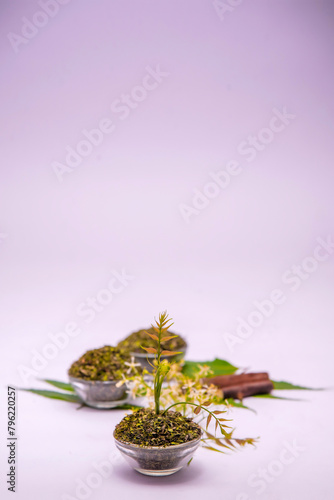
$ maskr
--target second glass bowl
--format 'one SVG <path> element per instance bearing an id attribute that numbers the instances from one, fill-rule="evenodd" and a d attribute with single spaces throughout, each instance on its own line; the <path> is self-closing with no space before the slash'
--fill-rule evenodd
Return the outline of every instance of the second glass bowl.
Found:
<path id="1" fill-rule="evenodd" d="M 127 402 L 129 398 L 127 392 L 127 388 L 126 384 L 123 384 L 119 387 L 116 385 L 118 381 L 92 381 L 75 378 L 70 376 L 69 380 L 76 393 L 83 403 L 93 408 L 106 409 L 114 408 Z"/>

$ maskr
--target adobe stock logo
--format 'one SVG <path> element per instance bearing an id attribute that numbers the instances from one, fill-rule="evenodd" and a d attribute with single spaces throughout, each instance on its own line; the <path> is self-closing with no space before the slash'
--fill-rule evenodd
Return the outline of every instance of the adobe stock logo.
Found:
<path id="1" fill-rule="evenodd" d="M 114 471 L 123 461 L 120 454 L 113 450 L 105 459 L 99 462 L 93 462 L 92 465 L 93 470 L 83 479 L 79 477 L 75 481 L 75 487 L 73 494 L 63 493 L 60 500 L 86 500 L 91 497 L 94 491 L 100 488 L 103 484 L 103 482 L 111 477 Z"/>
<path id="2" fill-rule="evenodd" d="M 280 306 L 285 303 L 289 296 L 289 292 L 295 293 L 299 290 L 303 283 L 307 281 L 318 269 L 320 265 L 330 259 L 334 252 L 334 241 L 329 234 L 326 239 L 321 237 L 317 237 L 317 245 L 315 246 L 311 255 L 307 255 L 300 263 L 294 264 L 288 269 L 283 272 L 281 276 L 281 282 L 285 287 L 275 287 L 264 299 L 254 301 L 252 308 L 245 316 L 237 318 L 237 326 L 233 332 L 223 332 L 223 339 L 230 352 L 233 352 L 236 346 L 243 344 L 252 336 L 257 329 L 261 328 L 266 321 L 273 316 Z"/>
<path id="3" fill-rule="evenodd" d="M 26 45 L 34 38 L 38 35 L 39 31 L 47 25 L 52 18 L 56 17 L 60 9 L 60 6 L 68 4 L 71 0 L 40 0 L 38 3 L 42 10 L 37 10 L 30 19 L 23 16 L 21 30 L 20 34 L 12 32 L 7 33 L 7 37 L 15 53 L 18 53 L 21 47 Z"/>
<path id="4" fill-rule="evenodd" d="M 257 495 L 262 495 L 269 485 L 275 482 L 276 478 L 282 475 L 286 469 L 296 461 L 307 449 L 303 446 L 297 443 L 296 439 L 293 439 L 291 443 L 287 441 L 283 442 L 283 447 L 276 459 L 271 460 L 265 467 L 261 467 L 257 471 L 250 475 L 247 482 L 250 487 L 254 489 Z M 247 493 L 243 492 L 238 494 L 235 500 L 251 500 L 251 498 Z"/>
<path id="5" fill-rule="evenodd" d="M 78 304 L 75 311 L 75 316 L 72 320 L 67 322 L 62 328 L 54 332 L 48 332 L 46 341 L 39 349 L 35 348 L 30 351 L 30 359 L 27 365 L 21 364 L 17 366 L 17 371 L 22 381 L 26 384 L 31 377 L 35 377 L 48 367 L 49 363 L 57 357 L 70 343 L 75 338 L 82 334 L 84 325 L 92 323 L 116 298 L 120 294 L 128 287 L 135 277 L 128 274 L 123 268 L 120 273 L 115 270 L 111 271 L 111 276 L 105 286 L 92 295 L 89 296 Z"/>
<path id="6" fill-rule="evenodd" d="M 215 10 L 221 21 L 225 20 L 225 14 L 233 12 L 235 9 L 237 7 L 243 3 L 243 0 L 214 0 L 212 4 Z"/>
<path id="7" fill-rule="evenodd" d="M 80 166 L 84 159 L 88 157 L 93 153 L 94 149 L 99 147 L 103 142 L 106 136 L 112 134 L 116 129 L 116 120 L 105 117 L 100 120 L 94 129 L 83 129 L 81 133 L 83 137 L 75 146 L 67 145 L 65 149 L 64 161 L 53 161 L 51 164 L 52 169 L 56 176 L 59 182 L 63 182 L 65 177 L 72 173 Z M 111 112 L 121 121 L 126 120 L 149 96 L 152 92 L 160 86 L 164 79 L 168 77 L 169 73 L 161 69 L 160 64 L 158 64 L 154 67 L 146 66 L 146 72 L 141 80 L 140 84 L 136 85 L 127 93 L 122 93 L 120 97 L 112 101 L 110 108 Z"/>
<path id="8" fill-rule="evenodd" d="M 224 169 L 208 173 L 211 179 L 203 185 L 201 189 L 193 188 L 193 195 L 190 204 L 183 203 L 178 206 L 180 214 L 185 222 L 189 224 L 193 217 L 197 216 L 211 204 L 212 200 L 218 197 L 230 184 L 233 180 L 243 172 L 243 165 L 237 160 L 231 160 L 226 164 Z M 286 106 L 281 110 L 274 108 L 272 110 L 272 115 L 266 127 L 262 127 L 255 135 L 248 135 L 246 139 L 240 142 L 237 147 L 237 151 L 240 156 L 245 158 L 248 163 L 253 162 L 261 152 L 265 150 L 269 144 L 273 142 L 276 136 L 284 131 L 297 116 L 287 111 Z"/>

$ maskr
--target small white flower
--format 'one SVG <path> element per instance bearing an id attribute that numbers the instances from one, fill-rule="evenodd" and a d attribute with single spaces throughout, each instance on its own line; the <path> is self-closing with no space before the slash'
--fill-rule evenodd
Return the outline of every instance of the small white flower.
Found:
<path id="1" fill-rule="evenodd" d="M 133 399 L 137 397 L 138 389 L 139 389 L 141 385 L 141 381 L 137 379 L 134 379 L 128 383 L 128 393 Z"/>
<path id="2" fill-rule="evenodd" d="M 170 392 L 171 396 L 180 396 L 181 394 L 180 386 L 177 384 L 171 384 L 170 387 Z"/>
<path id="3" fill-rule="evenodd" d="M 196 373 L 196 377 L 200 378 L 204 378 L 207 377 L 212 374 L 212 371 L 209 366 L 206 365 L 202 365 L 198 364 L 199 369 Z"/>
<path id="4" fill-rule="evenodd" d="M 130 362 L 124 362 L 124 364 L 128 366 L 127 374 L 130 374 L 132 370 L 135 372 L 137 372 L 136 367 L 140 367 L 141 366 L 140 363 L 135 363 L 135 359 L 132 355 Z"/>
<path id="5" fill-rule="evenodd" d="M 172 363 L 170 367 L 170 369 L 168 375 L 168 379 L 170 380 L 176 377 L 180 374 L 181 368 L 180 364 L 178 363 Z"/>
<path id="6" fill-rule="evenodd" d="M 190 379 L 186 380 L 183 384 L 182 389 L 191 389 L 195 386 L 196 382 Z"/>
<path id="7" fill-rule="evenodd" d="M 221 397 L 222 390 L 218 387 L 212 384 L 208 385 L 210 386 L 203 386 L 208 397 Z"/>
<path id="8" fill-rule="evenodd" d="M 122 379 L 120 380 L 116 383 L 116 387 L 121 387 L 125 382 L 126 384 L 127 380 L 125 376 L 124 375 L 123 373 L 122 375 Z"/>

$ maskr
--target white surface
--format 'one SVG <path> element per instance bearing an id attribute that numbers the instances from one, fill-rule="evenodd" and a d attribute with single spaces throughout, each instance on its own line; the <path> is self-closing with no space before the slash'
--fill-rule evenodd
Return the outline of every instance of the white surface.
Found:
<path id="1" fill-rule="evenodd" d="M 333 385 L 333 253 L 301 282 L 295 293 L 283 277 L 315 252 L 318 238 L 333 237 L 333 2 L 254 1 L 241 3 L 221 21 L 211 3 L 198 0 L 69 2 L 16 55 L 7 38 L 9 31 L 20 33 L 23 16 L 32 19 L 39 6 L 31 0 L 1 4 L 2 107 L 1 218 L 0 223 L 1 343 L 1 498 L 12 498 L 6 489 L 6 385 L 43 387 L 36 378 L 65 379 L 68 366 L 87 349 L 115 343 L 131 331 L 148 324 L 165 307 L 174 319 L 176 328 L 189 342 L 188 358 L 205 360 L 218 356 L 256 371 L 269 370 L 271 377 L 312 386 Z M 307 399 L 303 402 L 261 400 L 248 402 L 258 413 L 233 410 L 238 435 L 261 436 L 257 449 L 224 456 L 200 450 L 189 468 L 169 478 L 146 478 L 132 472 L 124 463 L 114 464 L 113 474 L 87 496 L 93 500 L 115 498 L 160 499 L 209 497 L 230 500 L 332 500 L 333 391 L 287 394 Z M 59 500 L 75 494 L 76 479 L 86 480 L 94 470 L 93 462 L 105 459 L 114 449 L 112 431 L 123 412 L 94 411 L 20 392 L 18 396 L 18 461 L 17 500 Z M 60 183 L 52 170 L 53 161 L 64 161 L 67 144 L 74 148 L 82 138 L 82 130 L 95 128 L 103 116 L 115 119 L 116 131 Z M 239 160 L 243 171 L 187 225 L 180 214 L 179 204 L 191 204 L 195 189 L 204 190 L 212 171 L 224 169 L 229 160 Z M 278 287 L 286 298 L 248 339 L 230 352 L 223 334 L 235 332 L 239 317 L 245 318 L 253 311 L 255 300 L 263 301 Z M 141 83 L 150 65 L 170 74 L 124 121 L 110 111 L 110 104 Z M 297 116 L 251 163 L 237 150 L 244 140 L 268 126 L 276 108 Z M 23 381 L 18 367 L 31 367 L 33 349 L 41 353 L 53 334 L 63 331 L 68 322 L 76 322 L 81 332 L 36 374 Z M 77 308 L 107 286 L 114 270 L 124 270 L 134 278 L 88 324 Z M 305 450 L 278 474 L 261 495 L 247 482 L 261 469 L 275 466 L 287 443 L 294 441 Z"/>
<path id="2" fill-rule="evenodd" d="M 296 440 L 297 444 L 305 449 L 291 464 L 285 465 L 279 477 L 272 477 L 272 483 L 268 485 L 262 497 L 273 499 L 321 498 L 331 500 L 330 477 L 332 466 L 332 434 L 330 413 L 321 410 L 328 407 L 328 396 L 316 394 L 309 403 L 270 401 L 252 402 L 252 406 L 257 409 L 258 415 L 241 411 L 235 412 L 240 435 L 261 435 L 261 441 L 256 451 L 248 450 L 229 456 L 212 453 L 206 450 L 199 450 L 189 468 L 169 478 L 147 478 L 135 473 L 121 460 L 110 459 L 110 454 L 115 450 L 112 437 L 113 428 L 123 413 L 83 409 L 78 412 L 69 404 L 44 400 L 25 394 L 19 395 L 19 435 L 18 454 L 19 458 L 17 499 L 40 498 L 60 499 L 64 493 L 73 495 L 79 478 L 87 483 L 90 473 L 95 472 L 94 463 L 108 460 L 114 467 L 112 474 L 91 494 L 91 498 L 105 498 L 116 495 L 136 495 L 141 499 L 147 496 L 152 499 L 159 490 L 159 498 L 167 499 L 172 494 L 216 494 L 229 499 L 238 499 L 238 493 L 248 493 L 244 498 L 258 498 L 257 489 L 248 484 L 250 476 L 258 473 L 259 468 L 270 468 L 272 461 L 278 460 L 287 442 L 291 444 Z"/>
<path id="3" fill-rule="evenodd" d="M 157 494 L 165 500 L 172 494 L 182 495 L 211 494 L 234 500 L 263 498 L 274 499 L 331 499 L 331 484 L 333 428 L 332 424 L 333 392 L 287 392 L 283 395 L 306 399 L 296 402 L 247 399 L 247 403 L 257 411 L 257 415 L 245 410 L 232 410 L 238 436 L 261 437 L 256 450 L 250 449 L 226 456 L 203 450 L 198 451 L 190 468 L 169 478 L 145 478 L 129 469 L 126 464 L 112 456 L 113 472 L 88 498 L 97 499 L 117 495 L 135 495 L 139 498 L 152 498 Z M 190 342 L 189 359 L 204 359 L 219 355 L 241 366 L 249 366 L 254 370 L 268 370 L 273 378 L 319 386 L 333 377 L 329 341 L 322 340 L 331 334 L 329 325 L 331 310 L 325 283 L 331 264 L 322 273 L 324 283 L 314 275 L 318 284 L 310 282 L 268 322 L 268 327 L 260 330 L 233 354 L 227 352 L 218 330 L 213 329 L 214 320 L 219 321 L 219 305 L 215 317 L 210 310 L 210 320 L 206 328 L 204 314 L 200 325 L 195 324 L 207 305 L 202 293 L 189 292 L 187 297 L 178 292 L 178 302 L 173 298 L 170 305 Z M 125 413 L 121 411 L 76 410 L 76 405 L 45 399 L 28 393 L 18 393 L 18 490 L 15 498 L 24 499 L 61 499 L 66 492 L 75 497 L 77 479 L 87 481 L 94 469 L 94 463 L 109 459 L 109 453 L 115 452 L 112 436 L 113 428 Z M 105 310 L 92 328 L 73 340 L 69 346 L 41 372 L 40 376 L 66 380 L 66 366 L 87 348 L 115 342 L 128 331 L 122 324 L 132 323 L 132 328 L 145 322 L 139 309 L 147 307 L 142 287 L 138 287 L 134 297 L 119 296 L 118 305 Z M 5 361 L 8 365 L 5 381 L 22 385 L 15 371 L 15 363 L 29 360 L 28 352 L 31 346 L 43 347 L 42 337 L 35 341 L 12 335 L 8 341 Z M 266 488 L 262 495 L 257 494 L 259 483 L 249 483 L 253 474 L 258 474 L 260 469 L 271 469 L 273 461 L 278 460 L 287 443 L 292 445 L 294 441 L 304 449 L 289 465 L 273 470 L 279 473 L 270 483 L 265 482 Z M 38 298 L 31 290 L 21 302 L 15 320 L 19 330 L 33 323 L 33 316 L 39 313 Z M 193 318 L 181 312 L 185 301 L 195 313 Z M 140 320 L 136 319 L 137 314 L 125 314 L 130 302 L 136 306 Z M 44 386 L 31 378 L 30 386 Z M 3 467 L 6 458 L 3 445 L 1 453 Z M 56 309 L 58 301 L 56 297 L 49 309 Z M 5 428 L 4 412 L 1 413 L 1 426 Z M 172 297 L 174 291 L 170 289 L 163 292 Z M 5 401 L 5 390 L 0 397 Z M 36 302 L 34 308 L 29 301 Z"/>

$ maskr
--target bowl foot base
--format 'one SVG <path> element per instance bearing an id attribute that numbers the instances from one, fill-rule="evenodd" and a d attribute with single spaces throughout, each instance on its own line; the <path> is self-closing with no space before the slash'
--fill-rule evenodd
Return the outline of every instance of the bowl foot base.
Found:
<path id="1" fill-rule="evenodd" d="M 179 471 L 182 467 L 178 467 L 178 468 L 163 470 L 152 470 L 136 468 L 135 470 L 140 473 L 145 475 L 152 476 L 167 476 L 175 473 Z"/>

